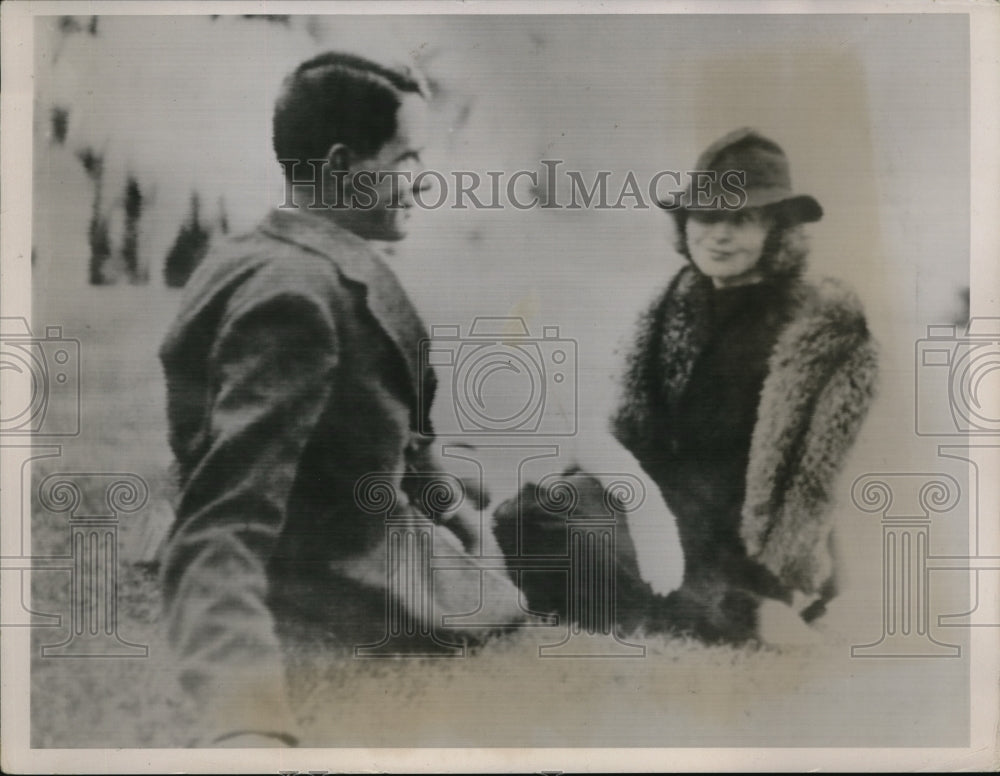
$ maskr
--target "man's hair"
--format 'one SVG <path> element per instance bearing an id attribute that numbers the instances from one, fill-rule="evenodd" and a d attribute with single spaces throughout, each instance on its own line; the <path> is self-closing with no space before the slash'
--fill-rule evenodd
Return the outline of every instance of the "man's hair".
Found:
<path id="1" fill-rule="evenodd" d="M 334 143 L 343 143 L 364 159 L 373 155 L 397 132 L 397 111 L 404 93 L 426 94 L 423 84 L 410 74 L 388 68 L 359 56 L 331 51 L 319 55 L 301 64 L 285 80 L 273 115 L 273 146 L 278 160 L 305 161 L 324 158 Z M 290 176 L 292 164 L 284 168 Z"/>

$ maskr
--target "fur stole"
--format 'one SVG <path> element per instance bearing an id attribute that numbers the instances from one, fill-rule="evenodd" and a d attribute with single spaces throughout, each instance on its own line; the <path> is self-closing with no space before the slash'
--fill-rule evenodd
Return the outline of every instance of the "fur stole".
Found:
<path id="1" fill-rule="evenodd" d="M 812 285 L 796 277 L 791 280 L 782 329 L 769 359 L 750 448 L 741 531 L 748 554 L 776 574 L 784 584 L 807 593 L 817 592 L 833 575 L 829 546 L 834 483 L 873 398 L 877 375 L 877 353 L 856 296 L 841 283 L 828 279 Z M 661 430 L 680 399 L 708 336 L 708 317 L 712 290 L 711 281 L 690 265 L 679 271 L 666 290 L 640 318 L 637 337 L 624 374 L 621 404 L 611 426 L 617 438 L 642 462 L 658 459 Z"/>

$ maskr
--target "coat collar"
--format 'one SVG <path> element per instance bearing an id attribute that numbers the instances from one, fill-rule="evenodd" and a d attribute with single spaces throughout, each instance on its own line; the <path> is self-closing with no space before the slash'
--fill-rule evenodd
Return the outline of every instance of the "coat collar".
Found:
<path id="1" fill-rule="evenodd" d="M 383 278 L 385 273 L 392 274 L 365 240 L 318 213 L 302 208 L 274 208 L 258 227 L 270 236 L 292 243 L 324 256 L 334 262 L 342 274 L 369 287 L 375 285 Z"/>
<path id="2" fill-rule="evenodd" d="M 278 209 L 271 212 L 260 227 L 261 231 L 277 239 L 297 245 L 329 259 L 344 277 L 363 286 L 368 309 L 395 346 L 407 368 L 414 394 L 421 406 L 417 408 L 425 426 L 435 387 L 434 373 L 430 368 L 421 370 L 420 359 L 421 341 L 429 338 L 423 322 L 392 269 L 382 260 L 366 241 L 319 214 L 300 209 Z"/>

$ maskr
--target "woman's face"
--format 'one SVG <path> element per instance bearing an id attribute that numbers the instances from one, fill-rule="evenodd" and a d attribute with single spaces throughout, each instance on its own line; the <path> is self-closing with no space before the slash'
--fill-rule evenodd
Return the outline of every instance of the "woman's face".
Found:
<path id="1" fill-rule="evenodd" d="M 692 260 L 701 272 L 711 278 L 716 287 L 747 284 L 759 282 L 764 276 L 758 267 L 765 241 L 773 223 L 772 219 L 759 208 L 736 211 L 692 211 L 685 225 L 688 247 Z"/>

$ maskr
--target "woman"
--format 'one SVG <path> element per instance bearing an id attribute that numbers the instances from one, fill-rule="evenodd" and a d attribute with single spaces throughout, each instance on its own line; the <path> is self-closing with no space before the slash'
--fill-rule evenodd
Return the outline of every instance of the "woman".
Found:
<path id="1" fill-rule="evenodd" d="M 857 299 L 838 281 L 807 282 L 803 277 L 807 252 L 801 224 L 818 220 L 823 211 L 813 197 L 793 194 L 786 155 L 778 145 L 751 129 L 740 129 L 711 145 L 699 159 L 695 169 L 712 172 L 709 188 L 689 189 L 679 207 L 661 203 L 675 218 L 678 251 L 689 260 L 641 319 L 624 378 L 622 401 L 612 423 L 614 434 L 656 482 L 676 520 L 684 557 L 684 580 L 678 590 L 649 604 L 647 628 L 686 632 L 705 639 L 738 641 L 759 635 L 760 602 L 779 601 L 793 606 L 806 622 L 817 617 L 835 592 L 831 547 L 833 486 L 844 457 L 854 440 L 872 398 L 877 372 L 876 350 Z M 735 202 L 731 185 L 732 171 L 742 173 L 744 201 Z"/>
<path id="2" fill-rule="evenodd" d="M 661 203 L 675 218 L 678 250 L 688 261 L 642 317 L 625 373 L 621 403 L 612 421 L 612 432 L 661 492 L 666 506 L 651 497 L 640 513 L 627 515 L 616 547 L 617 629 L 622 635 L 635 628 L 692 635 L 708 641 L 797 640 L 836 592 L 832 547 L 834 483 L 873 397 L 877 370 L 877 354 L 858 301 L 842 283 L 827 279 L 814 284 L 804 279 L 807 250 L 801 224 L 818 220 L 823 211 L 814 198 L 792 192 L 787 159 L 779 146 L 751 129 L 739 129 L 715 143 L 698 159 L 696 170 L 708 172 L 678 206 Z M 530 485 L 496 511 L 495 532 L 507 556 L 517 556 L 518 541 L 538 554 L 565 554 L 566 526 L 550 507 L 559 500 Z M 562 585 L 525 574 L 519 581 L 530 608 L 569 614 Z M 586 460 L 567 473 L 579 479 L 577 500 L 598 504 L 606 484 Z M 657 557 L 675 577 L 668 593 L 652 579 Z M 657 540 L 648 523 L 653 517 L 668 527 Z M 742 195 L 734 199 L 733 180 L 742 180 Z M 631 471 L 625 462 L 604 471 Z M 577 591 L 586 609 L 589 591 Z"/>

